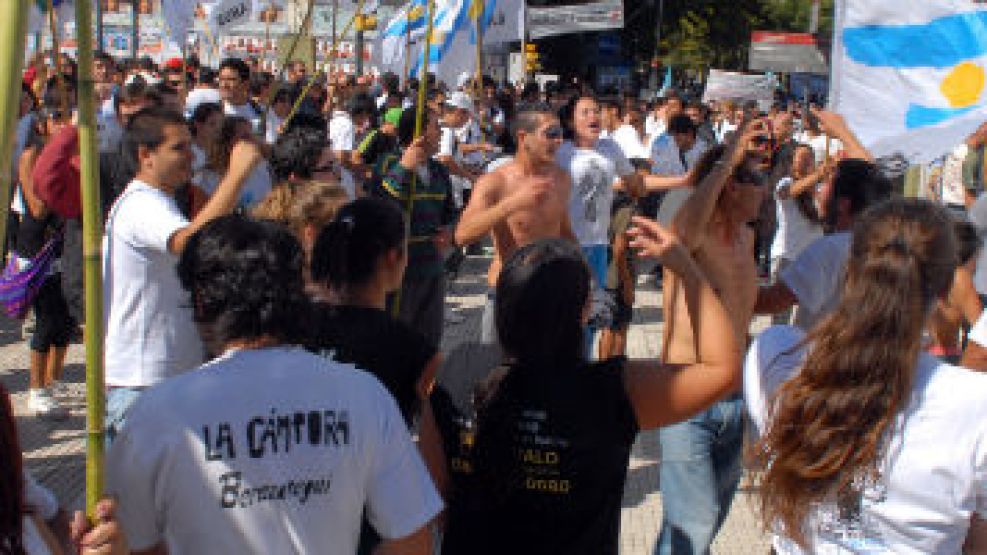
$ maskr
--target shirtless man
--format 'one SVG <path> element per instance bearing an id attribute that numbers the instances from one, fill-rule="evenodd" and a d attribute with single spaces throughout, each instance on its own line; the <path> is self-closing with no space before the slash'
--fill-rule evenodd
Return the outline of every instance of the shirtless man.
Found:
<path id="1" fill-rule="evenodd" d="M 492 232 L 495 254 L 488 273 L 488 284 L 493 291 L 503 262 L 517 249 L 539 239 L 561 237 L 576 240 L 569 222 L 568 208 L 571 185 L 570 177 L 555 163 L 556 153 L 563 141 L 563 132 L 558 119 L 548 106 L 532 106 L 517 114 L 515 121 L 518 151 L 514 160 L 483 176 L 476 182 L 470 201 L 464 210 L 455 232 L 456 245 L 464 246 L 475 242 Z M 495 342 L 492 296 L 489 296 L 484 310 L 481 342 L 490 344 Z"/>
<path id="2" fill-rule="evenodd" d="M 698 186 L 674 218 L 673 229 L 693 255 L 730 315 L 738 342 L 746 343 L 758 290 L 757 274 L 753 252 L 755 235 L 748 223 L 756 218 L 765 192 L 765 180 L 760 172 L 766 152 L 757 148 L 755 139 L 768 131 L 762 122 L 754 122 L 740 133 L 738 138 L 725 147 L 714 148 L 707 155 L 719 159 L 711 165 L 706 159 L 698 164 L 699 169 L 712 168 L 706 176 L 697 173 Z M 741 396 L 737 393 L 687 421 L 663 428 L 659 433 L 662 454 L 660 480 L 665 506 L 661 531 L 655 553 L 706 553 L 727 513 L 741 473 L 740 458 L 743 434 L 743 406 Z M 690 364 L 696 361 L 698 345 L 688 313 L 683 289 L 674 274 L 665 272 L 663 289 L 665 312 L 663 363 Z"/>

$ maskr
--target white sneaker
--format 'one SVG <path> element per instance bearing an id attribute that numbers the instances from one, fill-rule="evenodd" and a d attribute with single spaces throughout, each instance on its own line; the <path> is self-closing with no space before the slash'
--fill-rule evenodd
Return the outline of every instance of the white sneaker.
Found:
<path id="1" fill-rule="evenodd" d="M 59 421 L 68 418 L 70 412 L 64 407 L 45 389 L 32 389 L 29 391 L 28 408 L 35 416 L 39 418 Z"/>

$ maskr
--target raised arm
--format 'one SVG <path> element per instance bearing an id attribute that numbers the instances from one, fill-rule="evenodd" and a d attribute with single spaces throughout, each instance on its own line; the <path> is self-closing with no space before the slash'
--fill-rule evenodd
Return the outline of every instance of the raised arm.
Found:
<path id="1" fill-rule="evenodd" d="M 794 198 L 806 191 L 811 190 L 818 184 L 830 177 L 835 167 L 831 160 L 827 160 L 824 164 L 819 165 L 815 170 L 808 175 L 795 181 L 785 188 L 778 190 L 776 194 L 777 198 L 782 199 Z"/>
<path id="2" fill-rule="evenodd" d="M 689 252 L 695 252 L 701 245 L 717 202 L 726 183 L 735 170 L 745 162 L 752 137 L 768 133 L 762 121 L 757 121 L 745 127 L 742 132 L 727 148 L 722 158 L 714 166 L 713 170 L 698 184 L 693 193 L 678 212 L 674 220 L 672 228 L 678 235 Z"/>
<path id="3" fill-rule="evenodd" d="M 190 237 L 207 223 L 212 220 L 229 213 L 236 207 L 242 187 L 250 174 L 262 159 L 262 152 L 258 145 L 250 141 L 241 141 L 234 146 L 231 154 L 229 168 L 213 194 L 189 225 L 175 232 L 168 241 L 168 248 L 173 253 L 178 255 L 182 252 Z"/>
<path id="4" fill-rule="evenodd" d="M 862 145 L 857 137 L 850 129 L 843 117 L 836 113 L 817 109 L 813 109 L 812 113 L 818 118 L 822 131 L 828 136 L 837 139 L 842 142 L 847 158 L 861 159 L 873 162 L 875 158 L 870 151 Z"/>
<path id="5" fill-rule="evenodd" d="M 684 187 L 689 185 L 693 178 L 692 171 L 688 173 L 680 176 L 665 176 L 650 174 L 643 177 L 645 191 L 650 192 L 661 191 Z"/>
<path id="6" fill-rule="evenodd" d="M 690 319 L 694 324 L 698 347 L 698 358 L 696 363 L 688 365 L 670 365 L 652 361 L 636 361 L 628 364 L 625 371 L 625 387 L 641 429 L 650 429 L 683 420 L 697 413 L 739 387 L 741 379 L 741 348 L 728 314 L 702 272 L 675 235 L 649 219 L 634 218 L 635 227 L 630 231 L 631 245 L 640 255 L 660 258 L 663 265 L 678 276 L 683 286 Z"/>

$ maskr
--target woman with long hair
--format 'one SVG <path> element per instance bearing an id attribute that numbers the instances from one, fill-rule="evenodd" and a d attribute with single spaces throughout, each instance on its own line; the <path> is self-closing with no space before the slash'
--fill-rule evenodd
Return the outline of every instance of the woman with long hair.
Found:
<path id="1" fill-rule="evenodd" d="M 745 396 L 753 420 L 761 436 L 751 453 L 764 470 L 759 491 L 764 522 L 775 532 L 774 548 L 777 553 L 959 553 L 967 540 L 976 545 L 985 528 L 977 515 L 987 513 L 987 376 L 948 365 L 922 352 L 923 330 L 935 303 L 949 291 L 958 261 L 955 235 L 946 211 L 928 201 L 897 199 L 873 207 L 856 222 L 844 290 L 838 308 L 806 334 L 787 326 L 772 327 L 760 335 L 747 356 L 744 379 Z"/>
<path id="2" fill-rule="evenodd" d="M 305 347 L 325 354 L 340 362 L 352 363 L 376 376 L 395 399 L 407 425 L 411 428 L 418 422 L 420 451 L 440 493 L 445 493 L 447 482 L 442 447 L 429 402 L 429 398 L 441 360 L 438 348 L 418 332 L 392 317 L 386 310 L 386 297 L 401 287 L 408 257 L 405 246 L 406 228 L 403 213 L 394 203 L 381 199 L 361 198 L 342 206 L 332 221 L 320 231 L 310 255 L 311 292 L 315 300 L 311 320 L 311 333 Z M 368 526 L 364 525 L 360 554 L 379 541 Z"/>
<path id="3" fill-rule="evenodd" d="M 524 553 L 617 554 L 621 503 L 631 448 L 638 431 L 663 426 L 690 417 L 738 387 L 739 346 L 726 312 L 705 276 L 676 237 L 650 220 L 635 218 L 631 246 L 642 254 L 657 257 L 681 278 L 696 329 L 698 355 L 696 364 L 665 364 L 654 361 L 627 361 L 621 357 L 594 363 L 587 360 L 583 332 L 588 312 L 592 274 L 577 244 L 563 239 L 542 240 L 518 249 L 506 263 L 497 281 L 495 316 L 498 334 L 509 363 L 494 372 L 476 403 L 475 434 L 467 435 L 453 469 L 457 471 L 456 488 L 449 502 L 448 525 L 442 552 L 451 554 Z"/>

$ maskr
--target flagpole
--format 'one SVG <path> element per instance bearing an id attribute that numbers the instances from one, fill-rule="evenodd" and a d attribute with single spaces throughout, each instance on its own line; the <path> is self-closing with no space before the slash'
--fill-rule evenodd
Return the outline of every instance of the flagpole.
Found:
<path id="1" fill-rule="evenodd" d="M 94 515 L 95 506 L 103 492 L 104 480 L 103 450 L 104 442 L 103 424 L 104 402 L 103 348 L 101 251 L 102 217 L 100 206 L 98 155 L 97 148 L 98 142 L 95 113 L 95 98 L 92 68 L 93 61 L 91 0 L 76 0 L 76 14 L 78 45 L 78 118 L 83 237 L 83 261 L 85 296 L 86 395 L 87 404 L 86 503 L 87 514 Z"/>
<path id="2" fill-rule="evenodd" d="M 473 0 L 474 19 L 476 30 L 476 64 L 477 64 L 474 88 L 476 92 L 476 99 L 479 100 L 483 85 L 483 57 L 482 53 L 483 49 L 483 37 L 484 33 L 482 23 L 482 18 L 485 12 L 486 6 L 485 0 Z M 476 8 L 479 3 L 480 9 Z"/>
<path id="3" fill-rule="evenodd" d="M 405 13 L 406 24 L 405 29 L 405 53 L 403 82 L 405 87 L 407 87 L 410 80 L 411 62 L 410 63 L 411 53 L 411 15 L 412 7 L 409 3 Z"/>
<path id="4" fill-rule="evenodd" d="M 423 132 L 427 88 L 433 29 L 433 20 L 435 8 L 435 0 L 427 0 L 425 42 L 423 50 L 423 59 L 419 79 L 414 136 L 413 142 L 419 138 Z M 410 245 L 411 233 L 411 225 L 418 178 L 417 171 L 413 171 L 408 192 L 405 211 L 405 253 Z M 392 310 L 392 315 L 395 319 L 399 318 L 402 293 L 400 287 L 395 294 Z"/>
<path id="5" fill-rule="evenodd" d="M 3 46 L 0 50 L 0 198 L 9 199 L 12 186 L 12 162 L 15 139 L 15 129 L 20 106 L 25 44 L 27 35 L 27 25 L 30 3 L 19 1 L 0 1 L 0 42 Z M 0 236 L 6 237 L 9 203 L 0 202 Z"/>

